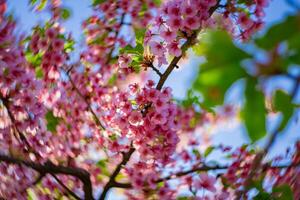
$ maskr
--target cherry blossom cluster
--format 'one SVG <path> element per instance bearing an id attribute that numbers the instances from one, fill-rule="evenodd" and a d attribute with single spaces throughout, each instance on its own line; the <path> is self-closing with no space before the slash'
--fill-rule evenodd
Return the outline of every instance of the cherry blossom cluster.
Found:
<path id="1" fill-rule="evenodd" d="M 180 47 L 184 39 L 194 31 L 199 29 L 202 25 L 210 16 L 209 9 L 217 4 L 216 0 L 201 1 L 195 0 L 187 1 L 177 0 L 175 1 L 169 1 L 162 6 L 157 17 L 155 19 L 150 28 L 146 33 L 144 41 L 144 45 L 149 45 L 153 54 L 157 57 L 159 67 L 163 64 L 167 64 L 166 55 L 167 52 L 172 56 L 178 57 L 182 54 L 181 47 Z"/>
<path id="2" fill-rule="evenodd" d="M 86 34 L 86 41 L 89 47 L 81 55 L 82 60 L 89 63 L 100 66 L 99 70 L 103 78 L 109 79 L 113 74 L 117 74 L 117 79 L 121 78 L 125 75 L 129 74 L 134 71 L 130 68 L 123 68 L 118 70 L 117 65 L 110 63 L 110 58 L 114 57 L 118 47 L 124 47 L 133 41 L 134 37 L 134 33 L 132 34 L 136 29 L 147 26 L 154 15 L 157 5 L 152 1 L 140 1 L 136 0 L 132 1 L 123 0 L 119 1 L 113 0 L 108 0 L 94 7 L 94 14 L 82 24 Z M 131 37 L 125 37 L 122 32 L 126 32 Z"/>
<path id="3" fill-rule="evenodd" d="M 42 32 L 38 30 L 32 36 L 30 43 L 30 48 L 34 55 L 41 54 L 42 59 L 41 66 L 45 75 L 45 79 L 49 81 L 50 82 L 54 82 L 58 80 L 59 80 L 60 76 L 59 66 L 60 68 L 66 60 L 66 56 L 64 52 L 64 40 L 60 38 L 59 37 L 59 27 L 55 27 L 57 28 L 52 28 L 46 29 L 43 34 Z"/>
<path id="4" fill-rule="evenodd" d="M 1 153 L 8 153 L 21 157 L 32 151 L 30 146 L 47 142 L 46 138 L 41 137 L 42 140 L 34 140 L 38 135 L 46 133 L 46 130 L 41 128 L 45 111 L 44 107 L 37 97 L 43 85 L 43 83 L 35 78 L 35 73 L 26 61 L 24 54 L 24 47 L 19 44 L 20 40 L 14 35 L 15 26 L 15 22 L 1 14 L 0 37 L 0 95 L 1 99 L 0 103 L 1 111 L 0 141 Z M 34 171 L 20 166 L 9 166 L 1 162 L 0 166 L 1 170 L 1 177 L 0 175 L 1 184 L 0 189 L 1 195 L 11 199 L 23 199 L 26 192 L 26 188 L 30 186 L 35 176 Z M 38 133 L 36 129 L 42 129 Z M 35 159 L 39 158 L 35 155 Z M 43 149 L 47 148 L 44 145 Z"/>
<path id="5" fill-rule="evenodd" d="M 129 199 L 175 199 L 182 195 L 181 191 L 187 191 L 192 199 L 232 199 L 234 195 L 233 189 L 241 189 L 250 171 L 255 154 L 244 146 L 232 152 L 230 147 L 218 146 L 211 149 L 229 153 L 230 162 L 224 174 L 224 168 L 216 169 L 222 172 L 221 177 L 208 170 L 207 157 L 202 151 L 207 142 L 202 133 L 195 133 L 206 126 L 210 127 L 235 115 L 235 109 L 226 105 L 217 116 L 205 111 L 200 111 L 192 107 L 185 108 L 177 104 L 172 97 L 172 89 L 168 87 L 157 88 L 151 79 L 147 82 L 131 80 L 128 75 L 134 70 L 129 66 L 135 58 L 129 54 L 118 55 L 118 50 L 133 42 L 122 35 L 124 26 L 129 27 L 137 34 L 138 28 L 147 27 L 144 39 L 144 55 L 142 63 L 153 66 L 154 58 L 158 59 L 158 66 L 168 64 L 166 57 L 170 55 L 179 58 L 184 54 L 183 44 L 194 34 L 207 27 L 216 28 L 220 27 L 244 39 L 255 32 L 262 24 L 263 7 L 267 5 L 268 0 L 258 0 L 241 3 L 234 1 L 224 1 L 210 0 L 171 0 L 166 2 L 158 9 L 155 1 L 123 0 L 108 0 L 95 6 L 93 15 L 83 23 L 87 45 L 76 64 L 68 63 L 69 54 L 65 51 L 66 38 L 59 23 L 61 0 L 51 0 L 50 8 L 52 12 L 51 22 L 43 28 L 39 27 L 35 28 L 28 44 L 14 33 L 16 23 L 4 15 L 6 7 L 5 0 L 0 1 L 0 153 L 40 163 L 48 161 L 57 165 L 72 167 L 80 167 L 88 172 L 94 189 L 104 188 L 110 182 L 114 166 L 121 166 L 120 173 L 129 184 L 125 193 Z M 1 161 L 0 166 L 0 196 L 9 199 L 25 199 L 29 188 L 41 199 L 54 199 L 68 194 L 61 182 L 78 196 L 82 196 L 83 183 L 76 178 L 67 175 L 39 174 L 33 170 L 20 165 L 10 165 Z M 299 189 L 299 168 L 290 167 L 285 170 L 268 169 L 270 176 L 275 178 L 273 185 L 289 184 L 294 192 L 296 198 L 300 198 Z M 298 142 L 292 159 L 292 163 L 300 163 Z M 35 71 L 40 68 L 44 74 L 39 78 Z M 134 156 L 130 159 L 131 154 L 124 165 L 124 159 L 131 151 Z M 34 63 L 28 61 L 30 56 L 36 59 Z M 220 10 L 220 14 L 212 14 L 216 9 Z M 199 134 L 205 142 L 199 143 Z M 186 169 L 192 172 L 185 174 Z M 126 85 L 123 89 L 120 84 Z M 191 45 L 197 41 L 191 41 Z"/>
<path id="6" fill-rule="evenodd" d="M 300 142 L 298 141 L 295 146 L 295 151 L 292 156 L 291 161 L 291 167 L 288 168 L 283 170 L 281 169 L 275 169 L 269 170 L 269 174 L 271 181 L 272 182 L 273 182 L 275 186 L 289 185 L 290 186 L 294 196 L 294 199 L 299 199 L 300 197 L 300 193 L 299 189 L 300 185 L 300 171 L 299 167 L 293 167 L 293 165 L 296 166 L 300 163 Z M 279 159 L 282 160 L 284 159 Z"/>
<path id="7" fill-rule="evenodd" d="M 34 132 L 35 128 L 39 127 L 40 118 L 43 118 L 45 111 L 42 104 L 39 102 L 37 97 L 43 85 L 43 83 L 35 78 L 35 74 L 27 62 L 24 55 L 24 48 L 19 44 L 19 40 L 14 35 L 15 22 L 3 17 L 3 20 L 0 27 L 1 32 L 0 37 L 0 50 L 1 54 L 0 75 L 1 109 L 2 117 L 8 119 L 7 121 L 3 121 L 1 135 L 1 145 L 15 145 L 19 144 L 14 138 L 11 132 Z M 8 149 L 7 147 L 2 149 Z"/>

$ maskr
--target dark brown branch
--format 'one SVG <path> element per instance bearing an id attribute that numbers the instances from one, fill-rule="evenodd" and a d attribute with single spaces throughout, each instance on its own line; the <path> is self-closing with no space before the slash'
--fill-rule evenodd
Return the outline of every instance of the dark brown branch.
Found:
<path id="1" fill-rule="evenodd" d="M 80 200 L 81 200 L 81 198 L 77 196 L 74 192 L 67 187 L 55 174 L 51 173 L 51 174 L 54 178 L 64 189 L 64 190 L 68 191 L 66 192 L 75 198 L 75 199 Z"/>
<path id="2" fill-rule="evenodd" d="M 8 98 L 4 97 L 0 92 L 0 98 L 3 104 L 6 109 L 12 125 L 14 130 L 16 130 L 16 131 L 19 136 L 19 137 L 21 140 L 25 145 L 27 149 L 27 151 L 34 153 L 37 157 L 41 157 L 40 156 L 37 152 L 35 152 L 29 143 L 27 139 L 24 134 L 20 131 L 16 124 L 16 121 L 14 117 L 12 112 L 10 111 L 9 107 L 9 103 Z M 18 137 L 16 135 L 14 136 Z M 17 139 L 19 138 L 15 138 Z"/>
<path id="3" fill-rule="evenodd" d="M 127 25 L 129 24 L 124 22 L 125 20 L 126 13 L 123 13 L 121 17 L 120 23 L 120 27 L 119 28 L 116 32 L 115 30 L 115 40 L 117 40 L 119 36 L 120 31 L 122 27 L 122 25 Z M 105 64 L 107 65 L 107 63 L 108 65 L 112 57 L 112 54 L 115 49 L 115 43 L 112 48 L 108 54 L 107 59 Z"/>
<path id="4" fill-rule="evenodd" d="M 200 30 L 196 30 L 198 31 L 191 32 L 193 33 L 190 35 L 182 46 L 181 48 L 182 54 L 178 57 L 174 57 L 164 73 L 162 74 L 156 87 L 157 90 L 161 90 L 164 84 L 168 77 L 174 69 L 175 68 L 176 68 L 179 61 L 182 57 L 185 52 L 189 47 L 193 45 L 195 41 Z M 211 7 L 209 11 L 209 17 L 218 9 L 220 4 L 220 0 L 218 0 L 215 6 Z"/>
<path id="5" fill-rule="evenodd" d="M 56 165 L 49 161 L 43 164 L 32 162 L 34 161 L 29 161 L 18 158 L 12 156 L 0 154 L 0 161 L 2 161 L 10 164 L 14 164 L 23 165 L 32 169 L 40 173 L 41 174 L 60 174 L 69 175 L 77 178 L 83 183 L 84 199 L 87 200 L 93 200 L 92 183 L 91 185 L 90 175 L 87 171 L 81 168 L 73 167 L 69 167 L 58 165 Z"/>
<path id="6" fill-rule="evenodd" d="M 226 165 L 222 165 L 208 166 L 204 165 L 204 166 L 193 168 L 189 170 L 175 173 L 159 179 L 155 181 L 157 183 L 174 179 L 191 174 L 195 172 L 208 171 L 221 170 L 225 170 L 229 168 L 230 167 Z M 300 164 L 300 163 L 296 163 L 288 164 L 277 165 L 273 166 L 268 163 L 265 163 L 263 167 L 265 170 L 270 169 L 282 169 L 292 167 L 298 167 Z M 116 182 L 114 187 L 123 188 L 125 189 L 132 188 L 132 187 L 131 183 L 122 183 Z"/>
<path id="7" fill-rule="evenodd" d="M 165 82 L 175 67 L 177 67 L 177 64 L 182 57 L 182 56 L 185 52 L 195 41 L 200 30 L 199 30 L 192 32 L 191 36 L 187 38 L 186 42 L 182 45 L 181 49 L 182 51 L 182 55 L 178 57 L 174 57 L 173 59 L 164 73 L 159 72 L 160 78 L 158 83 L 156 87 L 157 90 L 161 90 Z M 99 200 L 105 200 L 105 198 L 109 189 L 121 184 L 122 185 L 121 183 L 116 183 L 115 178 L 117 176 L 121 169 L 123 165 L 127 165 L 126 164 L 135 150 L 132 146 L 128 153 L 123 154 L 123 160 L 119 164 L 113 173 L 108 182 L 104 187 L 102 194 L 100 196 Z M 215 6 L 212 7 L 209 11 L 209 12 L 211 16 L 214 12 L 219 6 L 220 0 L 218 0 Z"/>
<path id="8" fill-rule="evenodd" d="M 108 192 L 112 187 L 116 187 L 116 185 L 118 185 L 115 180 L 115 179 L 121 170 L 123 166 L 125 166 L 130 159 L 131 156 L 134 152 L 135 150 L 132 146 L 129 151 L 125 153 L 123 153 L 123 157 L 122 161 L 118 164 L 116 168 L 110 177 L 109 181 L 108 182 L 104 187 L 102 192 L 99 198 L 99 200 L 104 200 Z"/>
<path id="9" fill-rule="evenodd" d="M 163 77 L 161 76 L 163 75 L 153 64 L 152 62 L 150 65 L 149 63 L 149 67 L 152 69 L 154 69 L 152 70 L 156 72 L 157 75 L 158 73 L 159 77 Z"/>
<path id="10" fill-rule="evenodd" d="M 174 57 L 173 59 L 167 68 L 165 72 L 161 75 L 158 83 L 156 87 L 157 90 L 161 90 L 165 82 L 171 73 L 177 65 L 179 61 L 182 57 L 184 53 L 193 43 L 197 36 L 199 32 L 199 29 L 198 31 L 194 31 L 191 36 L 187 38 L 186 42 L 182 45 L 181 50 L 182 50 L 182 54 L 178 57 Z"/>
<path id="11" fill-rule="evenodd" d="M 2 101 L 4 106 L 6 109 L 12 124 L 17 132 L 21 140 L 22 141 L 23 141 L 28 149 L 28 151 L 34 153 L 34 155 L 38 157 L 39 158 L 41 158 L 40 154 L 36 151 L 34 149 L 29 143 L 27 140 L 27 138 L 25 136 L 18 128 L 15 124 L 15 119 L 13 115 L 9 109 L 9 105 L 7 99 L 5 98 L 0 94 L 1 100 Z M 43 179 L 46 174 L 44 173 L 40 173 L 38 177 L 32 184 L 32 185 L 36 185 L 37 184 Z M 74 195 L 74 193 L 70 190 L 69 189 L 67 190 L 66 187 L 61 181 L 58 181 L 58 183 L 68 191 L 70 194 L 76 198 Z M 51 173 L 51 174 L 55 179 L 59 179 L 55 176 L 56 175 Z"/>

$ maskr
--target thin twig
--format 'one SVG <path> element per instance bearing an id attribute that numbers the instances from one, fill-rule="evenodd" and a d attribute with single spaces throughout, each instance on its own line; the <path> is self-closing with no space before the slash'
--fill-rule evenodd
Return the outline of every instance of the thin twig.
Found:
<path id="1" fill-rule="evenodd" d="M 0 94 L 0 98 L 4 106 L 5 107 L 11 122 L 13 128 L 18 134 L 21 140 L 25 145 L 27 151 L 33 153 L 37 158 L 41 158 L 41 155 L 32 148 L 32 147 L 25 136 L 19 129 L 16 124 L 16 120 L 9 108 L 9 102 L 7 98 L 3 97 L 1 93 Z M 17 137 L 16 139 L 18 139 Z M 16 135 L 15 136 L 16 138 Z"/>
<path id="2" fill-rule="evenodd" d="M 149 63 L 149 66 L 152 70 L 153 68 L 153 72 L 154 70 L 159 76 L 160 77 L 163 75 L 153 64 L 152 62 L 150 65 Z"/>
<path id="3" fill-rule="evenodd" d="M 118 164 L 116 168 L 110 177 L 109 181 L 108 182 L 104 187 L 102 192 L 99 198 L 99 200 L 104 200 L 106 196 L 108 191 L 113 187 L 117 187 L 115 186 L 117 185 L 115 179 L 121 170 L 123 166 L 125 166 L 129 160 L 131 156 L 135 150 L 132 146 L 129 151 L 125 153 L 123 153 L 123 157 L 122 161 Z"/>
<path id="4" fill-rule="evenodd" d="M 189 170 L 178 172 L 174 174 L 169 175 L 165 177 L 157 179 L 155 182 L 158 183 L 166 181 L 173 179 L 179 178 L 196 172 L 206 171 L 225 170 L 229 168 L 231 166 L 224 165 L 220 165 L 210 166 L 204 165 L 204 166 L 193 168 Z M 292 167 L 298 167 L 300 164 L 300 163 L 293 163 L 289 164 L 275 165 L 273 166 L 268 163 L 267 163 L 264 165 L 264 169 L 282 169 Z M 115 187 L 122 188 L 132 188 L 132 184 L 130 183 L 122 183 L 116 182 L 115 185 Z"/>
<path id="5" fill-rule="evenodd" d="M 79 200 L 81 200 L 81 198 L 77 196 L 74 192 L 67 187 L 55 174 L 51 173 L 51 174 L 58 183 L 72 196 L 76 199 Z"/>

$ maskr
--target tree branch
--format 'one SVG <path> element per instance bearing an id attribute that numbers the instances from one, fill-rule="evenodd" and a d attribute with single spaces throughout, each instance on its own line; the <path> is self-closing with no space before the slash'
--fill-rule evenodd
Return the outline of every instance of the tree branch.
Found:
<path id="1" fill-rule="evenodd" d="M 19 129 L 16 124 L 16 121 L 14 117 L 12 112 L 10 111 L 9 106 L 9 102 L 7 98 L 3 96 L 2 95 L 0 91 L 0 98 L 3 104 L 6 109 L 12 125 L 14 130 L 17 132 L 21 140 L 25 145 L 27 151 L 32 153 L 36 156 L 40 158 L 41 157 L 38 152 L 37 152 L 33 149 L 25 136 Z M 16 135 L 15 134 L 16 139 L 18 139 Z"/>
<path id="2" fill-rule="evenodd" d="M 81 198 L 77 196 L 74 192 L 67 187 L 55 174 L 51 173 L 51 174 L 58 183 L 72 196 L 76 199 L 79 200 L 81 200 Z"/>
<path id="3" fill-rule="evenodd" d="M 118 164 L 116 168 L 110 177 L 109 181 L 108 182 L 104 187 L 102 192 L 99 198 L 99 200 L 104 200 L 107 194 L 110 189 L 110 188 L 115 187 L 119 184 L 117 183 L 116 183 L 115 179 L 121 170 L 123 166 L 125 166 L 130 159 L 131 156 L 134 152 L 135 150 L 132 146 L 129 151 L 125 153 L 123 153 L 123 157 L 122 161 Z"/>
<path id="4" fill-rule="evenodd" d="M 225 170 L 229 168 L 229 166 L 225 165 L 221 165 L 209 166 L 205 165 L 199 167 L 193 168 L 189 170 L 184 171 L 175 173 L 159 179 L 155 181 L 157 183 L 174 179 L 191 174 L 195 172 L 208 171 L 221 170 Z M 266 163 L 263 168 L 266 170 L 267 169 L 280 169 L 292 167 L 298 167 L 300 164 L 300 163 L 293 163 L 289 164 L 277 165 L 273 166 L 268 163 Z M 131 183 L 122 183 L 116 182 L 115 185 L 115 187 L 127 189 L 132 187 Z"/>
<path id="5" fill-rule="evenodd" d="M 162 77 L 163 74 L 152 64 L 154 63 L 150 63 L 148 66 L 152 69 L 154 70 L 152 71 L 155 71 L 158 76 L 161 77 Z"/>
<path id="6" fill-rule="evenodd" d="M 122 27 L 122 25 L 127 25 L 129 24 L 124 22 L 125 20 L 126 13 L 123 13 L 121 16 L 120 24 L 120 28 L 116 31 L 115 32 L 115 40 L 117 40 L 119 36 L 120 31 Z M 114 45 L 108 54 L 107 59 L 105 64 L 107 65 L 107 63 L 108 65 L 112 57 L 112 54 L 115 49 L 115 43 Z"/>
<path id="7" fill-rule="evenodd" d="M 164 73 L 159 72 L 160 78 L 158 83 L 156 87 L 157 90 L 161 90 L 164 84 L 168 77 L 176 66 L 179 61 L 186 50 L 192 45 L 198 34 L 200 30 L 197 30 L 192 33 L 190 37 L 188 37 L 185 43 L 181 46 L 182 53 L 183 54 L 178 57 L 174 57 L 173 59 Z M 121 183 L 116 183 L 115 178 L 117 176 L 121 169 L 123 165 L 127 165 L 126 164 L 135 150 L 132 146 L 131 148 L 127 153 L 123 154 L 123 160 L 119 164 L 113 173 L 108 182 L 104 187 L 102 194 L 100 196 L 99 200 L 104 200 L 110 188 L 111 188 L 122 185 Z M 209 11 L 210 17 L 214 12 L 219 6 L 221 0 L 218 0 L 215 6 L 212 7 Z"/>
<path id="8" fill-rule="evenodd" d="M 182 54 L 178 57 L 174 57 L 173 59 L 165 71 L 160 78 L 158 83 L 156 87 L 157 90 L 161 90 L 164 84 L 168 77 L 177 65 L 180 60 L 187 49 L 191 46 L 192 46 L 200 31 L 200 29 L 195 31 L 187 38 L 187 39 L 181 48 Z M 209 11 L 209 17 L 218 9 L 220 4 L 220 0 L 218 0 L 215 6 L 211 7 Z"/>
<path id="9" fill-rule="evenodd" d="M 30 161 L 25 160 L 11 156 L 7 155 L 0 154 L 0 161 L 3 161 L 10 164 L 14 164 L 23 165 L 32 169 L 40 173 L 41 174 L 60 174 L 69 175 L 78 178 L 83 183 L 84 199 L 87 200 L 93 200 L 92 183 L 91 185 L 90 175 L 87 171 L 81 168 L 72 167 L 68 167 L 59 165 L 56 165 L 49 161 L 43 164 L 37 163 Z"/>
<path id="10" fill-rule="evenodd" d="M 35 153 L 33 154 L 39 158 L 41 158 L 41 155 L 36 151 L 34 149 L 29 143 L 26 137 L 25 136 L 18 128 L 15 124 L 15 119 L 9 108 L 9 105 L 7 99 L 2 96 L 0 92 L 0 98 L 3 103 L 3 104 L 7 111 L 12 124 L 17 132 L 20 138 L 25 144 L 29 151 L 30 152 Z M 76 198 L 73 192 L 66 187 L 55 175 L 56 174 L 50 173 L 57 181 L 62 187 L 66 189 L 66 191 L 70 193 L 72 196 Z M 32 183 L 32 185 L 36 185 L 38 183 L 43 179 L 46 174 L 47 173 L 40 173 L 40 174 L 36 180 Z M 79 198 L 78 195 L 77 197 Z"/>

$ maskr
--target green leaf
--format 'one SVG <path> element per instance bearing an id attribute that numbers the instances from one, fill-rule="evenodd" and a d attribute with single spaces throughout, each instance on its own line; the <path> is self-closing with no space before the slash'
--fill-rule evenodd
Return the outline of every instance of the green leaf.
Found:
<path id="1" fill-rule="evenodd" d="M 253 197 L 253 200 L 271 200 L 272 199 L 270 194 L 266 192 L 262 191 L 260 191 L 257 195 Z"/>
<path id="2" fill-rule="evenodd" d="M 210 146 L 205 150 L 204 155 L 204 157 L 206 157 L 210 155 L 215 148 L 214 146 Z"/>
<path id="3" fill-rule="evenodd" d="M 300 16 L 298 15 L 294 15 L 296 16 L 291 16 L 287 17 L 284 21 L 271 27 L 264 36 L 260 38 L 255 41 L 258 46 L 265 49 L 269 50 L 273 48 L 283 41 L 285 41 L 295 35 L 299 35 L 300 28 L 299 23 L 300 25 Z"/>
<path id="4" fill-rule="evenodd" d="M 37 67 L 35 68 L 36 78 L 40 79 L 43 78 L 43 71 L 41 67 Z"/>
<path id="5" fill-rule="evenodd" d="M 197 157 L 201 157 L 201 155 L 199 151 L 200 150 L 194 149 L 193 148 L 192 153 Z"/>
<path id="6" fill-rule="evenodd" d="M 289 185 L 285 184 L 278 186 L 273 188 L 272 192 L 272 196 L 273 196 L 275 200 L 292 200 L 294 199 L 292 190 L 291 189 Z"/>
<path id="7" fill-rule="evenodd" d="M 274 109 L 282 113 L 283 117 L 281 124 L 279 128 L 279 131 L 283 130 L 286 125 L 293 114 L 294 107 L 292 103 L 292 98 L 285 92 L 281 90 L 277 90 L 274 95 L 273 98 Z"/>
<path id="8" fill-rule="evenodd" d="M 30 0 L 30 4 L 33 5 L 37 3 L 37 0 Z"/>
<path id="9" fill-rule="evenodd" d="M 47 129 L 53 133 L 56 132 L 56 128 L 60 121 L 60 118 L 54 116 L 52 111 L 48 111 L 45 116 L 45 118 L 47 122 Z"/>
<path id="10" fill-rule="evenodd" d="M 107 166 L 108 159 L 100 159 L 96 164 L 96 166 L 100 168 L 101 170 L 101 174 L 106 176 L 110 176 L 110 172 L 108 171 Z"/>
<path id="11" fill-rule="evenodd" d="M 31 51 L 27 51 L 25 54 L 25 57 L 28 62 L 34 66 L 32 67 L 37 67 L 41 64 L 42 60 L 42 55 L 41 53 L 35 54 L 34 55 Z"/>
<path id="12" fill-rule="evenodd" d="M 61 11 L 61 16 L 63 20 L 65 20 L 69 19 L 71 15 L 71 11 L 69 9 L 65 8 L 64 7 Z"/>
<path id="13" fill-rule="evenodd" d="M 136 43 L 139 44 L 137 43 L 143 44 L 145 34 L 146 30 L 147 29 L 141 28 L 139 29 L 135 29 L 135 30 Z"/>
<path id="14" fill-rule="evenodd" d="M 38 198 L 32 189 L 30 188 L 31 189 L 27 189 L 27 199 L 30 200 L 37 200 Z"/>
<path id="15" fill-rule="evenodd" d="M 153 2 L 156 6 L 160 6 L 162 1 L 160 0 L 153 0 Z"/>
<path id="16" fill-rule="evenodd" d="M 200 105 L 199 97 L 195 95 L 194 91 L 191 89 L 189 89 L 186 96 L 186 99 L 185 99 L 180 102 L 183 107 L 187 108 L 192 106 L 193 104 Z"/>
<path id="17" fill-rule="evenodd" d="M 199 73 L 193 85 L 193 89 L 202 93 L 204 99 L 203 106 L 209 108 L 218 105 L 222 104 L 224 100 L 224 96 L 226 92 L 233 83 L 239 79 L 244 77 L 246 74 L 245 70 L 242 68 L 240 63 L 245 59 L 250 57 L 250 55 L 238 48 L 233 44 L 232 40 L 228 34 L 224 32 L 218 31 L 209 31 L 204 37 L 200 38 L 200 42 L 194 49 L 198 55 L 203 55 L 207 58 L 206 62 L 201 65 Z"/>
<path id="18" fill-rule="evenodd" d="M 113 74 L 109 80 L 108 81 L 108 85 L 110 85 L 110 86 L 114 85 L 117 79 L 117 74 Z"/>
<path id="19" fill-rule="evenodd" d="M 256 89 L 256 80 L 252 79 L 249 78 L 247 81 L 245 93 L 245 104 L 241 113 L 247 130 L 248 131 L 248 135 L 253 142 L 254 142 L 260 139 L 266 135 L 266 114 L 265 103 L 264 94 Z"/>
<path id="20" fill-rule="evenodd" d="M 204 99 L 203 100 L 203 106 L 209 108 L 214 106 L 223 104 L 224 100 L 224 97 L 226 92 L 234 82 L 245 76 L 245 72 L 243 69 L 236 65 L 225 65 L 221 67 L 223 68 L 212 68 L 208 70 L 201 72 L 200 70 L 200 73 L 195 81 L 193 85 L 193 89 L 202 93 Z"/>
<path id="21" fill-rule="evenodd" d="M 180 196 L 175 199 L 177 200 L 190 200 L 191 198 L 192 197 L 184 196 Z"/>
<path id="22" fill-rule="evenodd" d="M 67 40 L 69 41 L 65 42 L 64 46 L 64 50 L 68 53 L 74 50 L 74 46 L 75 42 L 74 40 Z"/>
<path id="23" fill-rule="evenodd" d="M 100 4 L 105 2 L 107 0 L 93 0 L 92 6 L 96 6 Z"/>
<path id="24" fill-rule="evenodd" d="M 133 47 L 130 45 L 125 46 L 124 48 L 120 49 L 120 53 L 132 54 L 141 55 L 142 57 L 144 50 L 143 45 L 140 43 L 136 43 L 138 44 L 134 47 Z"/>
<path id="25" fill-rule="evenodd" d="M 47 0 L 41 0 L 40 4 L 38 5 L 37 10 L 40 11 L 44 9 L 47 3 Z"/>
<path id="26" fill-rule="evenodd" d="M 240 63 L 242 60 L 250 57 L 250 55 L 241 49 L 235 46 L 231 37 L 226 32 L 222 31 L 207 31 L 199 40 L 201 41 L 193 48 L 197 50 L 195 53 L 198 55 L 204 55 L 207 59 L 209 63 L 217 65 L 220 64 L 225 65 L 229 63 Z M 220 66 L 216 66 L 214 67 L 218 67 Z"/>

